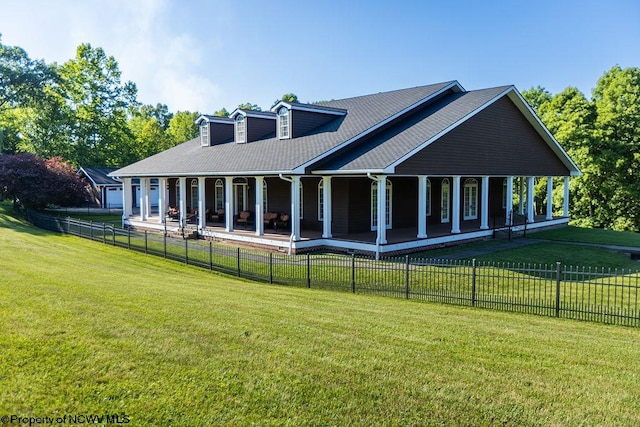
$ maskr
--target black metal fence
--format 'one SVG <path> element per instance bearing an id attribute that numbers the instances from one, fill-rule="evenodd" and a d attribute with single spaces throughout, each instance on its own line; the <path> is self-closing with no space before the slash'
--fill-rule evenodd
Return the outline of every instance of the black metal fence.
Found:
<path id="1" fill-rule="evenodd" d="M 278 253 L 235 248 L 202 240 L 193 240 L 171 237 L 165 234 L 132 231 L 97 222 L 58 217 L 29 212 L 27 219 L 36 226 L 50 230 L 82 237 L 107 244 L 126 248 L 245 278 L 279 284 L 405 298 L 531 314 L 640 327 L 640 274 L 638 270 L 596 268 L 562 265 L 505 263 L 458 260 L 417 259 L 407 256 L 377 260 L 368 257 L 327 254 L 289 255 Z"/>

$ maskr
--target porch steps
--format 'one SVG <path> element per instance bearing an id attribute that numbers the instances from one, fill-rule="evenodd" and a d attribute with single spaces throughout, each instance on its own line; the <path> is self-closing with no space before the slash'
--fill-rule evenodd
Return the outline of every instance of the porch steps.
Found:
<path id="1" fill-rule="evenodd" d="M 168 232 L 167 235 L 170 237 L 174 238 L 193 239 L 197 239 L 199 238 L 197 229 L 185 228 L 184 229 L 180 229 L 173 231 Z"/>

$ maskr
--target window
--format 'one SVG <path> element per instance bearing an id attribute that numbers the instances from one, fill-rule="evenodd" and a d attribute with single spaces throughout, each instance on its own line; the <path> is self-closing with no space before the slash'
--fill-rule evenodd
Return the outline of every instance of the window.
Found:
<path id="1" fill-rule="evenodd" d="M 324 217 L 324 189 L 323 185 L 324 181 L 325 180 L 321 179 L 318 185 L 318 221 L 323 221 Z"/>
<path id="2" fill-rule="evenodd" d="M 377 181 L 374 181 L 371 186 L 371 230 L 377 230 L 378 226 L 378 186 Z M 386 193 L 385 216 L 385 227 L 390 230 L 391 226 L 391 219 L 392 217 L 391 212 L 392 202 L 391 204 L 392 190 L 392 184 L 388 178 L 386 181 Z"/>
<path id="3" fill-rule="evenodd" d="M 235 132 L 236 130 L 236 137 L 235 139 L 237 143 L 242 143 L 246 142 L 246 124 L 245 117 L 240 114 L 236 117 L 235 121 L 236 125 Z"/>
<path id="4" fill-rule="evenodd" d="M 290 137 L 290 129 L 289 110 L 285 107 L 281 107 L 278 111 L 278 119 L 279 139 L 285 139 Z"/>
<path id="5" fill-rule="evenodd" d="M 427 179 L 426 194 L 426 214 L 427 216 L 431 216 L 431 183 L 429 179 Z"/>
<path id="6" fill-rule="evenodd" d="M 448 223 L 450 219 L 449 216 L 450 192 L 450 183 L 448 178 L 442 179 L 441 190 L 441 223 Z"/>
<path id="7" fill-rule="evenodd" d="M 262 189 L 262 195 L 263 199 L 262 200 L 263 212 L 268 212 L 268 206 L 267 199 L 268 201 L 267 192 L 267 184 L 266 180 L 263 180 Z"/>
<path id="8" fill-rule="evenodd" d="M 191 182 L 191 210 L 198 209 L 199 204 L 198 195 L 198 180 L 194 178 Z"/>
<path id="9" fill-rule="evenodd" d="M 220 209 L 224 209 L 224 185 L 222 180 L 218 178 L 215 182 L 215 187 L 214 194 L 215 204 L 214 208 L 216 211 Z"/>
<path id="10" fill-rule="evenodd" d="M 468 179 L 464 181 L 463 197 L 464 201 L 463 212 L 463 220 L 470 220 L 477 219 L 478 217 L 477 203 L 478 199 L 478 183 L 476 179 Z"/>
<path id="11" fill-rule="evenodd" d="M 203 120 L 200 125 L 201 146 L 210 146 L 209 135 L 208 129 L 209 131 L 209 125 L 207 121 Z"/>

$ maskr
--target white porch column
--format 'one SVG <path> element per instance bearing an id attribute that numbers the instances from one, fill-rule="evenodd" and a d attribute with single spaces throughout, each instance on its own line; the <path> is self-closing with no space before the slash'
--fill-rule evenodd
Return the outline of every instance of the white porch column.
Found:
<path id="1" fill-rule="evenodd" d="M 485 230 L 489 229 L 488 223 L 489 211 L 489 176 L 482 176 L 481 193 L 481 207 L 480 211 L 481 215 L 481 220 L 480 229 Z"/>
<path id="2" fill-rule="evenodd" d="M 452 226 L 451 233 L 455 234 L 460 233 L 460 188 L 461 176 L 453 176 L 453 181 L 452 204 Z"/>
<path id="3" fill-rule="evenodd" d="M 513 200 L 513 176 L 508 176 L 507 179 L 506 200 L 505 215 L 506 215 L 505 222 L 506 226 L 512 225 Z"/>
<path id="4" fill-rule="evenodd" d="M 148 221 L 148 218 L 152 216 L 151 213 L 151 178 L 146 178 L 145 181 L 145 217 Z"/>
<path id="5" fill-rule="evenodd" d="M 563 208 L 563 216 L 565 217 L 569 217 L 569 180 L 570 176 L 565 176 L 564 179 L 564 187 Z"/>
<path id="6" fill-rule="evenodd" d="M 519 182 L 519 201 L 518 212 L 520 215 L 524 215 L 525 211 L 524 212 L 525 202 L 525 192 L 523 176 L 518 178 Z"/>
<path id="7" fill-rule="evenodd" d="M 527 208 L 527 221 L 532 224 L 535 220 L 534 217 L 534 192 L 535 190 L 534 185 L 534 181 L 535 177 L 529 176 L 526 180 L 527 184 L 526 186 Z"/>
<path id="8" fill-rule="evenodd" d="M 141 221 L 146 221 L 148 213 L 147 212 L 147 178 L 139 178 L 139 212 Z"/>
<path id="9" fill-rule="evenodd" d="M 263 191 L 264 177 L 258 175 L 255 179 L 255 223 L 256 235 L 260 236 L 264 235 L 264 223 L 263 200 L 264 196 Z"/>
<path id="10" fill-rule="evenodd" d="M 417 238 L 427 238 L 427 176 L 418 176 L 418 231 Z"/>
<path id="11" fill-rule="evenodd" d="M 158 189 L 158 208 L 160 221 L 163 223 L 165 222 L 166 208 L 168 203 L 167 192 L 167 178 L 159 178 L 158 181 L 159 188 Z"/>
<path id="12" fill-rule="evenodd" d="M 300 176 L 292 176 L 291 181 L 291 232 L 292 240 L 295 241 L 299 240 L 300 236 Z"/>
<path id="13" fill-rule="evenodd" d="M 378 201 L 377 212 L 377 242 L 380 244 L 387 244 L 386 231 L 386 175 L 382 175 L 377 177 L 377 197 Z"/>
<path id="14" fill-rule="evenodd" d="M 186 184 L 186 177 L 179 177 L 179 191 L 180 195 L 179 206 L 179 211 L 180 219 L 179 223 L 182 228 L 186 225 L 186 214 L 187 216 L 186 208 L 187 204 L 186 200 L 186 191 L 187 193 Z"/>
<path id="15" fill-rule="evenodd" d="M 323 188 L 323 231 L 322 238 L 332 238 L 332 199 L 331 176 L 322 176 Z"/>
<path id="16" fill-rule="evenodd" d="M 132 215 L 132 178 L 123 178 L 123 214 L 121 218 L 126 219 Z"/>
<path id="17" fill-rule="evenodd" d="M 206 203 L 205 196 L 206 198 L 205 185 L 205 177 L 198 177 L 198 228 L 201 230 L 206 227 Z"/>
<path id="18" fill-rule="evenodd" d="M 552 220 L 553 216 L 553 176 L 548 176 L 547 179 L 547 193 L 546 200 L 547 198 L 546 211 L 546 220 Z"/>
<path id="19" fill-rule="evenodd" d="M 234 225 L 233 221 L 234 217 L 233 184 L 233 177 L 225 177 L 225 217 L 225 231 L 232 232 Z"/>

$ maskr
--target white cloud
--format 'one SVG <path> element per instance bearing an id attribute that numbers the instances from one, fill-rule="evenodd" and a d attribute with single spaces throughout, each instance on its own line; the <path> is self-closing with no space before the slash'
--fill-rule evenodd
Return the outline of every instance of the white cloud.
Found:
<path id="1" fill-rule="evenodd" d="M 203 53 L 193 35 L 188 30 L 179 32 L 179 26 L 173 25 L 172 4 L 165 0 L 151 0 L 69 1 L 59 0 L 53 3 L 46 1 L 25 2 L 8 0 L 0 17 L 0 26 L 3 32 L 2 43 L 23 47 L 32 58 L 41 58 L 48 62 L 64 62 L 74 57 L 76 47 L 82 43 L 89 43 L 94 47 L 102 47 L 107 55 L 114 56 L 122 72 L 123 81 L 131 80 L 138 86 L 138 98 L 141 102 L 151 104 L 166 103 L 171 111 L 184 110 L 199 110 L 205 112 L 214 104 L 213 98 L 219 94 L 219 87 L 203 74 Z M 34 10 L 47 11 L 47 13 L 33 13 Z M 28 30 L 24 25 L 28 22 Z"/>

